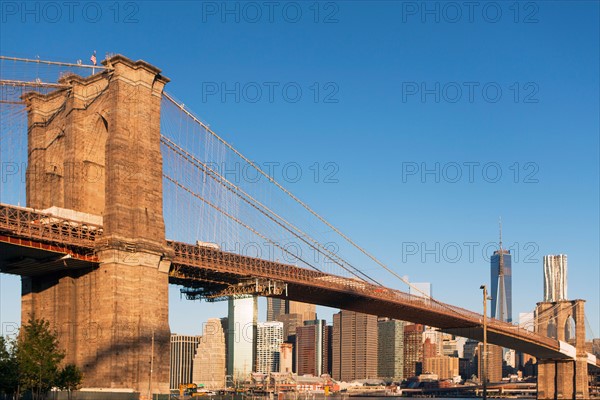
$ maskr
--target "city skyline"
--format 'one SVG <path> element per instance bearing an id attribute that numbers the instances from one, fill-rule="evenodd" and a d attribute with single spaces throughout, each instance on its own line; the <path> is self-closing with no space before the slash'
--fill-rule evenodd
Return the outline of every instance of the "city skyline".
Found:
<path id="1" fill-rule="evenodd" d="M 565 145 L 582 156 L 555 165 L 535 156 L 562 144 L 564 131 L 592 132 L 597 125 L 589 120 L 590 109 L 597 106 L 597 100 L 589 100 L 589 88 L 598 83 L 590 68 L 578 64 L 576 76 L 568 78 L 573 91 L 550 79 L 552 75 L 562 76 L 573 68 L 567 61 L 559 60 L 551 66 L 541 60 L 554 53 L 546 47 L 533 47 L 548 34 L 560 45 L 566 44 L 549 30 L 550 21 L 557 24 L 560 31 L 573 28 L 581 36 L 590 38 L 569 51 L 577 60 L 585 57 L 585 51 L 598 46 L 594 26 L 590 29 L 589 13 L 569 9 L 572 19 L 586 22 L 574 27 L 554 5 L 544 5 L 544 19 L 534 26 L 510 25 L 510 36 L 514 41 L 527 28 L 538 29 L 520 48 L 532 69 L 521 73 L 505 62 L 502 69 L 490 66 L 490 76 L 471 69 L 464 76 L 451 72 L 456 65 L 450 60 L 449 71 L 435 76 L 441 83 L 461 78 L 506 83 L 536 81 L 545 95 L 540 104 L 474 104 L 402 103 L 401 96 L 395 98 L 403 84 L 389 66 L 403 65 L 411 82 L 426 79 L 416 72 L 432 60 L 445 59 L 447 52 L 422 60 L 400 56 L 431 45 L 426 38 L 398 45 L 400 52 L 392 52 L 376 67 L 371 66 L 363 87 L 356 74 L 369 66 L 358 60 L 341 73 L 342 63 L 326 54 L 330 49 L 323 43 L 314 50 L 321 59 L 324 73 L 312 70 L 288 50 L 278 50 L 277 57 L 266 56 L 273 66 L 261 74 L 264 64 L 250 60 L 254 53 L 266 54 L 279 42 L 266 33 L 270 26 L 239 24 L 214 43 L 255 34 L 259 39 L 248 49 L 233 41 L 238 58 L 212 51 L 209 42 L 232 25 L 209 23 L 216 31 L 195 43 L 192 50 L 175 47 L 164 54 L 136 40 L 122 40 L 124 26 L 107 21 L 101 23 L 112 28 L 100 39 L 91 24 L 62 21 L 31 26 L 12 19 L 2 26 L 2 52 L 18 55 L 59 55 L 68 60 L 86 59 L 95 47 L 100 55 L 109 50 L 153 61 L 172 79 L 172 90 L 203 117 L 254 158 L 264 161 L 299 162 L 304 168 L 304 180 L 287 184 L 334 220 L 342 222 L 346 231 L 391 263 L 399 273 L 417 281 L 432 281 L 437 298 L 480 312 L 478 286 L 488 281 L 489 253 L 482 255 L 484 245 L 494 240 L 493 220 L 501 213 L 510 227 L 508 249 L 518 249 L 519 260 L 514 259 L 514 311 L 530 311 L 543 296 L 541 277 L 542 254 L 569 253 L 571 293 L 582 293 L 594 332 L 600 332 L 599 303 L 589 283 L 598 281 L 597 229 L 597 196 L 583 197 L 583 205 L 570 204 L 563 195 L 553 200 L 554 185 L 563 183 L 574 199 L 585 192 L 581 184 L 569 183 L 571 175 L 578 174 L 582 182 L 597 182 L 597 174 L 589 172 L 598 155 L 590 152 L 597 140 L 582 136 Z M 192 66 L 202 64 L 203 81 L 229 81 L 235 70 L 221 66 L 247 62 L 250 71 L 236 76 L 236 80 L 327 82 L 333 79 L 340 88 L 339 103 L 260 104 L 215 100 L 215 96 L 202 100 L 199 86 L 187 88 L 185 81 L 193 75 Z M 431 181 L 401 181 L 402 169 L 408 162 L 425 163 L 428 168 L 453 162 L 498 162 L 510 180 L 490 183 L 480 179 L 471 186 L 466 182 Z M 211 317 L 226 315 L 225 305 L 182 301 L 177 288 L 170 288 L 171 330 L 182 334 L 199 332 L 201 323 Z M 364 10 L 353 4 L 343 4 L 339 23 L 329 26 L 275 24 L 274 28 L 287 39 L 294 38 L 293 28 L 311 35 L 326 34 L 336 41 L 352 33 L 358 13 L 385 19 L 385 13 L 377 5 Z M 5 332 L 21 319 L 13 304 L 19 301 L 19 281 L 13 277 L 1 275 L 0 318 Z M 348 143 L 348 151 L 320 149 L 301 141 L 295 146 L 275 146 L 279 133 L 288 131 L 291 139 L 310 132 L 309 138 L 320 139 L 324 132 L 333 135 L 324 139 L 329 144 Z M 510 159 L 483 156 L 490 135 L 520 142 Z M 338 184 L 323 184 L 323 169 L 316 184 L 309 166 L 333 162 L 339 167 Z M 365 131 L 375 139 L 390 137 L 390 148 L 374 151 L 345 138 L 343 132 L 349 132 L 351 139 L 363 138 Z M 435 35 L 447 34 L 457 43 L 469 34 L 468 25 L 460 25 L 458 31 L 449 31 L 449 25 L 427 25 Z M 364 193 L 379 193 L 377 205 L 355 220 L 354 214 L 363 208 L 365 197 L 357 194 L 358 182 Z M 502 123 L 493 128 L 477 117 L 468 128 L 460 122 L 470 117 L 472 110 L 485 112 Z M 539 184 L 523 184 L 524 165 L 530 161 L 539 167 Z M 380 26 L 368 37 L 383 39 L 377 46 L 378 50 L 393 46 L 387 39 L 391 32 Z M 72 35 L 74 44 L 65 49 L 52 31 L 59 26 Z M 398 243 L 419 243 L 418 254 L 398 254 L 393 247 Z M 153 4 L 142 4 L 140 17 L 146 22 L 157 21 Z M 450 121 L 450 127 L 419 119 L 425 111 L 433 111 L 439 120 Z M 24 204 L 23 194 L 3 191 L 1 201 Z M 455 155 L 446 154 L 452 136 L 465 146 Z M 479 24 L 483 31 L 479 45 L 496 36 L 490 26 Z M 560 118 L 558 97 L 569 106 L 569 119 Z M 444 248 L 452 250 L 455 242 L 463 252 L 457 262 Z M 321 124 L 299 121 L 295 114 L 313 115 Z M 334 310 L 318 307 L 318 316 L 330 321 Z M 341 43 L 338 56 L 352 57 L 354 50 Z M 453 48 L 462 59 L 475 56 L 459 45 Z M 477 242 L 474 261 L 470 262 L 467 242 Z M 528 119 L 531 111 L 536 115 L 552 116 L 552 122 Z M 195 20 L 187 20 L 189 29 L 199 29 L 200 9 Z M 398 131 L 395 124 L 398 112 L 408 120 Z M 548 212 L 557 214 L 554 226 L 544 224 Z M 390 192 L 376 191 L 382 182 L 392 182 Z M 372 97 L 370 104 L 363 110 L 363 90 Z M 534 145 L 521 142 L 521 134 L 530 134 Z M 518 162 L 519 182 L 515 185 L 513 162 Z M 427 200 L 448 195 L 443 205 Z M 387 79 L 385 85 L 373 77 L 378 72 Z M 430 140 L 425 140 L 405 132 L 421 133 Z M 201 54 L 214 54 L 203 64 Z M 310 48 L 302 46 L 299 52 L 312 54 Z M 429 256 L 420 244 L 427 250 L 440 247 Z M 152 35 L 150 29 L 141 27 L 143 34 Z M 290 70 L 288 76 L 272 70 Z M 198 315 L 201 321 L 190 320 L 189 315 Z M 496 45 L 499 52 L 507 51 L 503 45 Z M 354 115 L 352 124 L 343 116 Z M 390 199 L 402 199 L 401 207 Z M 410 29 L 421 29 L 420 25 L 411 24 Z M 172 36 L 163 43 L 176 42 Z M 173 10 L 160 11 L 173 16 Z M 347 199 L 339 205 L 340 195 Z M 405 289 L 400 282 L 390 282 Z"/>

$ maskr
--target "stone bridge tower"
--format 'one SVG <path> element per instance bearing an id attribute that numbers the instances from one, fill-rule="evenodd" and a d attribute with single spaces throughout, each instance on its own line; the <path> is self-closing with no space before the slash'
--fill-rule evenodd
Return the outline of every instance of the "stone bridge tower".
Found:
<path id="1" fill-rule="evenodd" d="M 169 251 L 166 245 L 162 203 L 162 161 L 160 147 L 160 111 L 163 88 L 169 80 L 155 67 L 143 61 L 133 61 L 118 55 L 104 61 L 105 71 L 85 78 L 75 75 L 64 75 L 58 82 L 68 87 L 47 94 L 29 93 L 24 95 L 28 113 L 28 166 L 26 188 L 28 206 L 37 209 L 56 207 L 102 216 L 104 232 L 97 244 L 98 267 L 36 277 L 24 277 L 22 281 L 22 321 L 44 317 L 56 328 L 66 353 L 66 362 L 78 365 L 84 372 L 83 388 L 96 388 L 108 391 L 134 390 L 144 398 L 149 393 L 169 393 L 169 360 L 168 289 Z"/>
<path id="2" fill-rule="evenodd" d="M 587 353 L 585 347 L 585 327 L 584 300 L 563 301 L 554 302 L 538 302 L 535 313 L 535 324 L 536 332 L 569 344 L 575 347 L 575 360 L 560 359 L 556 360 L 538 359 L 538 400 L 568 399 L 589 399 Z"/>

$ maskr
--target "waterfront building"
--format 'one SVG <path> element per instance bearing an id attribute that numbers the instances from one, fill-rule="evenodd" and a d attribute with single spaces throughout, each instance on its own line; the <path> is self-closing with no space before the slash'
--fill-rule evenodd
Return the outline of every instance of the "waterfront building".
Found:
<path id="1" fill-rule="evenodd" d="M 216 319 L 209 319 L 204 326 L 203 333 L 199 340 L 193 364 L 193 383 L 203 386 L 209 389 L 220 389 L 225 387 L 226 365 L 226 352 L 225 333 L 223 327 L 224 320 Z"/>
<path id="2" fill-rule="evenodd" d="M 343 310 L 333 316 L 332 376 L 334 380 L 349 382 L 360 379 L 371 379 L 377 377 L 378 347 L 377 316 Z"/>
<path id="3" fill-rule="evenodd" d="M 406 324 L 404 327 L 404 372 L 403 370 L 404 379 L 408 379 L 417 376 L 418 365 L 423 362 L 423 345 L 422 341 L 423 335 L 423 325 L 419 324 Z"/>
<path id="4" fill-rule="evenodd" d="M 488 382 L 492 382 L 493 383 L 502 381 L 503 353 L 503 348 L 499 346 L 488 344 L 486 377 Z M 478 349 L 478 376 L 481 382 L 482 379 L 483 365 L 483 357 L 481 356 L 483 353 L 483 343 L 480 343 Z"/>
<path id="5" fill-rule="evenodd" d="M 468 380 L 472 378 L 477 375 L 477 366 L 475 361 L 476 357 L 472 359 L 462 358 L 459 359 L 459 374 L 463 380 Z"/>
<path id="6" fill-rule="evenodd" d="M 437 356 L 424 359 L 423 368 L 425 372 L 434 374 L 438 375 L 440 380 L 451 379 L 458 375 L 459 375 L 459 359 L 455 357 L 443 356 Z"/>
<path id="7" fill-rule="evenodd" d="M 386 318 L 383 318 L 378 320 L 378 377 L 383 378 L 392 379 L 393 381 L 400 382 L 404 379 L 404 323 L 403 321 Z"/>
<path id="8" fill-rule="evenodd" d="M 172 334 L 170 340 L 170 389 L 179 389 L 179 384 L 184 384 L 191 383 L 193 378 L 193 362 L 200 336 L 180 335 Z"/>
<path id="9" fill-rule="evenodd" d="M 332 327 L 327 325 L 325 320 L 314 320 L 312 321 L 304 321 L 304 325 L 296 328 L 296 363 L 297 361 L 296 371 L 298 375 L 309 375 L 318 376 L 331 373 L 332 351 Z"/>

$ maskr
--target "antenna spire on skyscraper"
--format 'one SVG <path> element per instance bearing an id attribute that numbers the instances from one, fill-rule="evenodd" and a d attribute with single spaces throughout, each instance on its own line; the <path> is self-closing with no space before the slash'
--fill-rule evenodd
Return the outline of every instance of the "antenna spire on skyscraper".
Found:
<path id="1" fill-rule="evenodd" d="M 503 256 L 502 237 L 502 221 L 500 216 L 499 219 L 499 252 L 498 250 L 499 258 L 499 275 L 504 275 L 504 263 Z"/>
<path id="2" fill-rule="evenodd" d="M 491 259 L 492 317 L 505 321 L 512 321 L 512 283 L 511 258 L 510 251 L 503 248 L 502 233 L 502 220 L 500 216 L 498 221 L 499 229 L 499 249 L 495 251 Z"/>
<path id="3" fill-rule="evenodd" d="M 500 216 L 499 218 L 499 245 L 500 251 L 502 254 L 502 221 Z"/>

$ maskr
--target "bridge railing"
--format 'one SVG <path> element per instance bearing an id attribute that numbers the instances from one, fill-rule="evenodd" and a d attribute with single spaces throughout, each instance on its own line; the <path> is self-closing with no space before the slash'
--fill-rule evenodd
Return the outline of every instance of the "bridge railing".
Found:
<path id="1" fill-rule="evenodd" d="M 378 298 L 383 298 L 431 311 L 431 310 L 452 315 L 458 315 L 466 321 L 476 325 L 481 323 L 481 315 L 462 308 L 448 305 L 429 298 L 414 295 L 404 292 L 371 284 L 367 282 L 356 279 L 341 277 L 277 262 L 225 252 L 208 247 L 198 246 L 177 242 L 169 242 L 175 253 L 175 263 L 180 262 L 192 266 L 199 266 L 210 267 L 223 272 L 228 270 L 236 274 L 244 273 L 295 282 L 306 282 L 313 286 L 318 286 L 328 289 L 336 288 L 342 291 Z"/>
<path id="2" fill-rule="evenodd" d="M 77 221 L 59 217 L 52 214 L 42 212 L 29 208 L 0 204 L 0 231 L 10 235 L 12 237 L 16 237 L 30 240 L 35 239 L 46 242 L 71 246 L 76 246 L 88 248 L 94 248 L 96 239 L 103 234 L 102 226 L 82 221 Z"/>
<path id="3" fill-rule="evenodd" d="M 175 264 L 181 263 L 193 267 L 202 267 L 235 274 L 258 276 L 290 282 L 305 283 L 311 286 L 374 298 L 387 300 L 420 309 L 426 312 L 434 311 L 462 321 L 465 325 L 469 325 L 474 327 L 482 325 L 483 319 L 482 315 L 472 311 L 440 302 L 430 298 L 414 295 L 397 290 L 374 285 L 367 282 L 356 279 L 341 277 L 277 262 L 230 253 L 209 247 L 199 246 L 176 242 L 168 242 L 169 246 L 173 248 L 175 255 Z M 489 328 L 515 337 L 524 338 L 536 343 L 558 350 L 557 341 L 509 323 L 489 318 L 488 323 Z"/>

